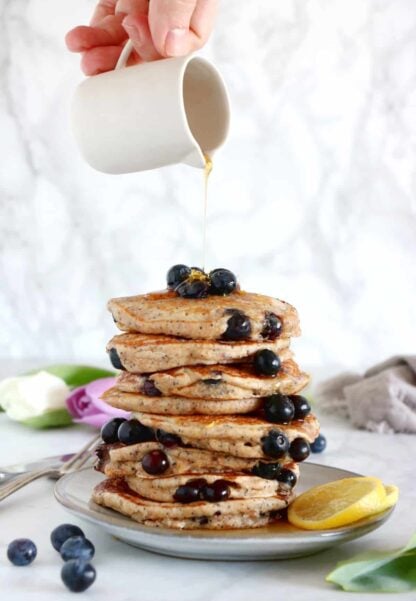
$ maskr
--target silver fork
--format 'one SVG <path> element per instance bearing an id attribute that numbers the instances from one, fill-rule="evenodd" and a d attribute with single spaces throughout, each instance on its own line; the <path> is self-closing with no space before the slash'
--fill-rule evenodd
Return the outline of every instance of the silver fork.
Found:
<path id="1" fill-rule="evenodd" d="M 75 454 L 58 468 L 47 468 L 36 470 L 18 475 L 11 481 L 4 484 L 0 487 L 0 502 L 4 499 L 29 483 L 39 478 L 46 476 L 58 478 L 68 473 L 79 470 L 90 458 L 100 439 L 100 435 L 96 435 Z"/>

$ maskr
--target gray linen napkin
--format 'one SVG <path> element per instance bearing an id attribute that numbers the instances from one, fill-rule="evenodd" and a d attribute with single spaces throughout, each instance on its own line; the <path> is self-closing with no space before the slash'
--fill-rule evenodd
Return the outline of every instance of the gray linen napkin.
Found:
<path id="1" fill-rule="evenodd" d="M 319 384 L 315 390 L 315 396 L 322 411 L 350 418 L 354 426 L 381 433 L 403 432 L 416 433 L 416 356 L 396 356 L 376 365 L 361 375 L 349 372 L 341 374 Z"/>

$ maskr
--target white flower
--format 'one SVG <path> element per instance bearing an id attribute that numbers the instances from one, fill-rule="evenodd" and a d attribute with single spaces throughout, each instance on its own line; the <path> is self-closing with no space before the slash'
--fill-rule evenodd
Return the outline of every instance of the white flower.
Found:
<path id="1" fill-rule="evenodd" d="M 40 371 L 32 375 L 7 378 L 0 382 L 0 405 L 11 419 L 18 421 L 22 421 L 45 413 L 52 410 L 61 409 L 66 407 L 65 401 L 69 394 L 70 389 L 62 379 L 45 371 Z"/>

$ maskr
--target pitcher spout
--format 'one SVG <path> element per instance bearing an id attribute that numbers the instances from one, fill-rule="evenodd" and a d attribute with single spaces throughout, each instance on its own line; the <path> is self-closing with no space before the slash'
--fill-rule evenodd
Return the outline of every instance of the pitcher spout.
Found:
<path id="1" fill-rule="evenodd" d="M 201 149 L 197 146 L 189 153 L 183 158 L 181 162 L 190 166 L 201 169 L 205 169 L 205 158 L 203 153 Z"/>

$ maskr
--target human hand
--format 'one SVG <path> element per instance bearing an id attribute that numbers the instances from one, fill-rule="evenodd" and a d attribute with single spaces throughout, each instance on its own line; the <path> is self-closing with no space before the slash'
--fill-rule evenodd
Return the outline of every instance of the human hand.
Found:
<path id="1" fill-rule="evenodd" d="M 81 68 L 86 75 L 92 75 L 114 69 L 123 47 L 129 37 L 132 41 L 135 51 L 130 58 L 128 64 L 150 61 L 161 58 L 187 55 L 205 44 L 212 30 L 219 0 L 99 0 L 89 26 L 78 26 L 68 32 L 65 38 L 68 50 L 82 54 Z"/>

